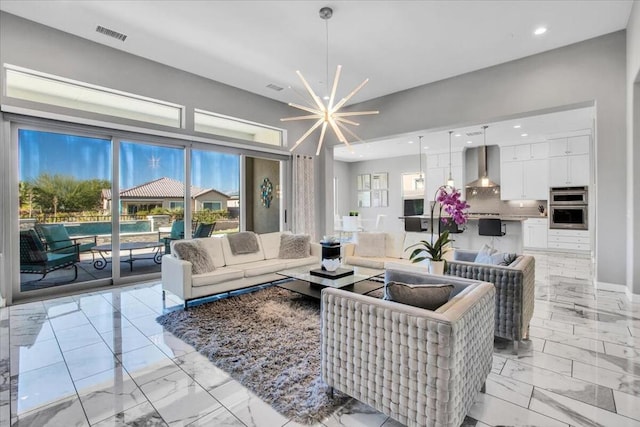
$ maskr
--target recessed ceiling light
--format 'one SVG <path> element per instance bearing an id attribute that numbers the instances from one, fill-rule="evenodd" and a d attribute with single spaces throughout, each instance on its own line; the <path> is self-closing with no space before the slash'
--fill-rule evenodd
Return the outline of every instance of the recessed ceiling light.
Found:
<path id="1" fill-rule="evenodd" d="M 425 145 L 424 150 L 428 150 L 429 148 L 430 147 L 426 146 Z"/>
<path id="2" fill-rule="evenodd" d="M 453 136 L 457 137 L 460 137 L 462 135 L 458 133 Z"/>
<path id="3" fill-rule="evenodd" d="M 324 95 L 326 96 L 323 96 L 324 101 L 325 100 L 329 100 L 330 99 L 329 95 Z"/>
<path id="4" fill-rule="evenodd" d="M 528 136 L 528 134 L 526 133 L 522 133 L 521 136 L 524 137 Z"/>
<path id="5" fill-rule="evenodd" d="M 359 156 L 360 158 L 364 157 L 364 155 L 360 154 Z"/>
<path id="6" fill-rule="evenodd" d="M 539 27 L 534 31 L 534 35 L 541 35 L 545 33 L 546 33 L 547 29 L 546 27 Z"/>
<path id="7" fill-rule="evenodd" d="M 467 144 L 471 144 L 474 142 L 470 140 L 469 141 L 468 139 Z"/>
<path id="8" fill-rule="evenodd" d="M 408 141 L 409 144 L 413 144 L 415 142 L 413 141 Z"/>
<path id="9" fill-rule="evenodd" d="M 513 128 L 517 129 L 521 128 L 521 125 L 517 124 L 519 125 L 514 125 Z"/>

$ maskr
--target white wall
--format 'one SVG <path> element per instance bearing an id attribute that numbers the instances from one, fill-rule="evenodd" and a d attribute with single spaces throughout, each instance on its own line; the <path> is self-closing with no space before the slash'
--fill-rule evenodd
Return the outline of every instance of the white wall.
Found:
<path id="1" fill-rule="evenodd" d="M 404 230 L 404 222 L 398 218 L 403 215 L 402 187 L 401 178 L 402 173 L 416 173 L 419 169 L 418 155 L 356 162 L 335 162 L 335 167 L 344 182 L 348 183 L 350 190 L 350 199 L 346 201 L 348 208 L 341 209 L 341 214 L 348 214 L 348 210 L 357 210 L 362 218 L 374 225 L 378 214 L 386 215 L 383 230 L 392 232 Z M 384 207 L 357 208 L 356 176 L 360 174 L 370 174 L 378 172 L 388 173 L 389 205 Z"/>
<path id="2" fill-rule="evenodd" d="M 626 110 L 626 33 L 621 31 L 536 55 L 378 98 L 353 106 L 357 110 L 380 110 L 380 115 L 363 119 L 358 134 L 363 139 L 372 139 L 425 129 L 442 129 L 452 126 L 471 125 L 539 112 L 591 105 L 596 105 L 596 144 L 594 157 L 597 161 L 597 174 L 595 187 L 597 208 L 596 245 L 597 281 L 624 284 L 626 280 L 626 258 L 619 253 L 625 247 L 627 236 L 625 211 L 627 173 Z"/>
<path id="3" fill-rule="evenodd" d="M 627 202 L 626 219 L 629 238 L 627 242 L 627 260 L 626 283 L 629 290 L 636 294 L 640 294 L 640 1 L 636 0 L 633 6 L 627 27 L 627 154 Z"/>

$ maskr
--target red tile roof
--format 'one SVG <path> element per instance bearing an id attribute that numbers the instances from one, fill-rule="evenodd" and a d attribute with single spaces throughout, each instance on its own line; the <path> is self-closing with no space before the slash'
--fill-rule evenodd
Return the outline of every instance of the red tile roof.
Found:
<path id="1" fill-rule="evenodd" d="M 172 198 L 184 198 L 184 187 L 182 182 L 167 177 L 163 177 L 125 190 L 120 191 L 120 197 L 125 199 L 128 198 L 151 198 L 155 199 Z M 193 186 L 191 188 L 191 197 L 194 198 L 202 194 L 213 191 L 226 197 L 230 196 L 211 188 L 205 189 Z M 111 199 L 111 189 L 103 189 L 102 194 L 104 198 Z"/>

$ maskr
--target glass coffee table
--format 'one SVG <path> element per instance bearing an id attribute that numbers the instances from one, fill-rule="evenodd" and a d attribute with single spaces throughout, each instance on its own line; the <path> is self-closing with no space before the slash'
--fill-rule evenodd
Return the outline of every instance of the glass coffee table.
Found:
<path id="1" fill-rule="evenodd" d="M 335 279 L 322 277 L 310 274 L 310 271 L 321 267 L 304 266 L 277 272 L 277 274 L 294 279 L 290 281 L 280 283 L 276 286 L 298 293 L 315 298 L 320 299 L 322 289 L 326 287 L 339 288 L 344 289 L 359 294 L 364 294 L 383 287 L 384 285 L 382 277 L 385 270 L 345 265 L 340 269 L 353 270 L 354 274 Z"/>

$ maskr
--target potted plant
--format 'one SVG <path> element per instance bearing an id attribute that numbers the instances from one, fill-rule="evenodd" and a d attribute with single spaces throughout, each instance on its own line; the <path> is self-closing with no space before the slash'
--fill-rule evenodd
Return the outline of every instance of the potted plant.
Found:
<path id="1" fill-rule="evenodd" d="M 410 255 L 410 259 L 414 264 L 429 259 L 429 272 L 432 274 L 444 274 L 445 268 L 445 261 L 442 256 L 449 250 L 447 245 L 452 241 L 448 231 L 442 232 L 434 242 L 434 211 L 436 203 L 431 204 L 430 217 L 431 237 L 430 241 L 424 240 L 412 245 L 408 248 L 416 247 Z M 469 206 L 465 201 L 460 199 L 461 195 L 459 190 L 449 186 L 440 186 L 436 192 L 436 201 L 439 206 L 439 213 L 438 220 L 446 224 L 450 219 L 459 225 L 464 225 L 467 221 L 467 215 L 465 211 Z M 443 210 L 451 217 L 442 217 Z"/>

